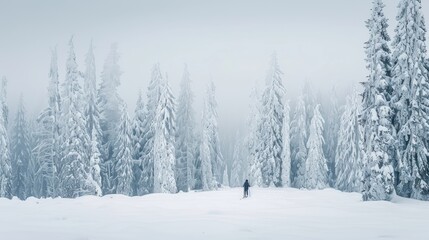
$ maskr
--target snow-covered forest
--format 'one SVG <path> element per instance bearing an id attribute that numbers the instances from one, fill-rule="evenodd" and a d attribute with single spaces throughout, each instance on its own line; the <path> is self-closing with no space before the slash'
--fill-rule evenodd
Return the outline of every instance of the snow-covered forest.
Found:
<path id="1" fill-rule="evenodd" d="M 45 109 L 36 116 L 29 115 L 25 108 L 26 96 L 22 96 L 18 109 L 9 110 L 7 95 L 7 77 L 2 77 L 0 95 L 0 197 L 26 199 L 30 197 L 43 198 L 74 198 L 87 195 L 101 196 L 111 194 L 138 196 L 154 193 L 175 193 L 196 190 L 210 191 L 225 187 L 241 187 L 247 178 L 252 186 L 278 188 L 317 189 L 334 188 L 341 191 L 362 193 L 363 201 L 391 200 L 395 196 L 429 201 L 429 60 L 426 47 L 426 28 L 420 0 L 400 0 L 395 22 L 386 18 L 384 12 L 385 5 L 382 0 L 373 0 L 366 26 L 368 30 L 368 41 L 364 43 L 368 77 L 355 85 L 355 89 L 344 99 L 337 94 L 333 86 L 328 98 L 317 95 L 310 85 L 306 84 L 299 96 L 291 98 L 285 83 L 294 79 L 285 79 L 284 74 L 288 69 L 275 53 L 267 61 L 267 73 L 262 86 L 257 86 L 249 94 L 250 109 L 243 130 L 239 132 L 230 154 L 225 154 L 219 133 L 217 96 L 215 83 L 211 82 L 205 87 L 202 111 L 196 111 L 191 66 L 184 66 L 179 94 L 172 92 L 167 73 L 162 70 L 162 63 L 155 63 L 152 68 L 148 88 L 140 93 L 131 113 L 118 91 L 123 73 L 119 62 L 120 56 L 118 46 L 113 44 L 101 70 L 96 69 L 94 47 L 90 42 L 85 56 L 76 56 L 73 36 L 69 40 L 65 67 L 59 65 L 57 50 L 52 49 Z M 389 24 L 396 26 L 391 40 L 388 32 Z M 76 58 L 85 57 L 85 66 L 78 65 Z M 65 75 L 59 75 L 59 68 L 65 68 Z"/>

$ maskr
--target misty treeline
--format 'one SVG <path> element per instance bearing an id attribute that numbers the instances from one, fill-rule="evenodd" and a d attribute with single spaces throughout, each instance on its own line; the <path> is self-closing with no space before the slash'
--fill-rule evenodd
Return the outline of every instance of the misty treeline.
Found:
<path id="1" fill-rule="evenodd" d="M 380 0 L 374 0 L 370 17 L 366 24 L 370 34 L 365 46 L 368 78 L 362 81 L 362 89 L 348 95 L 345 106 L 340 104 L 333 91 L 326 102 L 314 96 L 309 85 L 305 86 L 302 95 L 289 102 L 283 82 L 283 74 L 274 54 L 263 88 L 255 88 L 250 95 L 251 105 L 244 136 L 237 139 L 231 160 L 224 160 L 218 132 L 215 87 L 211 82 L 205 92 L 202 119 L 196 119 L 193 107 L 194 100 L 189 72 L 185 67 L 178 97 L 174 97 L 166 77 L 162 72 L 158 63 L 153 66 L 146 101 L 140 93 L 132 120 L 128 115 L 126 106 L 117 91 L 120 82 L 121 72 L 118 62 L 119 56 L 115 44 L 105 61 L 98 85 L 96 81 L 95 59 L 91 45 L 86 56 L 84 71 L 78 69 L 72 38 L 70 42 L 64 80 L 60 84 L 56 50 L 52 52 L 47 108 L 33 121 L 28 121 L 22 99 L 14 119 L 10 122 L 6 100 L 6 81 L 3 77 L 1 90 L 0 147 L 0 196 L 24 199 L 28 197 L 64 197 L 71 198 L 86 195 L 122 194 L 136 196 L 152 193 L 173 193 L 198 189 L 211 190 L 224 186 L 238 187 L 248 178 L 253 186 L 319 189 L 330 187 L 349 192 L 362 192 L 364 201 L 389 200 L 395 195 L 424 200 L 429 200 L 429 61 L 426 54 L 426 31 L 420 0 L 400 0 L 395 35 L 392 42 L 387 32 L 388 22 L 383 13 L 384 3 Z"/>

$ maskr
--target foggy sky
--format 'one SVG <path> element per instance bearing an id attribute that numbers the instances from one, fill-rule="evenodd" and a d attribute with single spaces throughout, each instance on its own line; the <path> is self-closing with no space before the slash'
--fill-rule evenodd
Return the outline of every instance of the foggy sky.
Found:
<path id="1" fill-rule="evenodd" d="M 216 84 L 221 131 L 232 133 L 235 127 L 244 122 L 246 116 L 251 88 L 258 82 L 263 83 L 272 53 L 276 50 L 289 98 L 294 98 L 307 80 L 315 91 L 327 91 L 335 85 L 339 92 L 348 91 L 352 86 L 365 79 L 367 73 L 365 68 L 363 44 L 369 37 L 364 21 L 370 17 L 371 0 L 309 0 L 305 1 L 279 0 L 222 0 L 212 1 L 194 0 L 168 1 L 164 0 L 148 1 L 75 0 L 71 1 L 47 0 L 0 0 L 0 75 L 6 75 L 9 81 L 8 100 L 12 113 L 21 92 L 24 96 L 27 112 L 34 115 L 47 105 L 47 90 L 51 48 L 58 47 L 60 81 L 64 80 L 68 40 L 73 34 L 79 69 L 83 72 L 85 56 L 92 38 L 95 49 L 98 82 L 104 60 L 112 43 L 117 42 L 121 56 L 120 63 L 123 73 L 121 80 L 120 92 L 132 115 L 139 88 L 145 93 L 150 77 L 150 70 L 154 63 L 160 62 L 162 71 L 167 73 L 174 92 L 178 96 L 178 88 L 185 62 L 188 66 L 196 99 L 197 119 L 201 116 L 200 111 L 203 93 L 210 78 Z M 396 24 L 395 20 L 397 0 L 385 0 L 387 7 L 386 12 L 389 19 L 391 38 Z M 429 17 L 429 4 L 423 3 L 425 15 Z"/>

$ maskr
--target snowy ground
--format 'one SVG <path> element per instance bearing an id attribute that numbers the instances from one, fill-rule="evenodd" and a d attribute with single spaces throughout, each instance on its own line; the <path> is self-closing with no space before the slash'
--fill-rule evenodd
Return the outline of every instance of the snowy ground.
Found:
<path id="1" fill-rule="evenodd" d="M 264 240 L 277 239 L 281 240 L 320 239 L 358 240 L 367 239 L 426 239 L 429 220 L 429 203 L 396 197 L 393 202 L 362 202 L 359 194 L 342 193 L 331 189 L 320 191 L 302 191 L 294 189 L 252 189 L 251 198 L 240 200 L 242 189 L 228 189 L 212 192 L 181 193 L 176 195 L 156 194 L 140 197 L 128 197 L 117 195 L 106 196 L 101 198 L 91 197 L 84 197 L 77 199 L 48 199 L 44 200 L 32 199 L 25 201 L 0 199 L 0 239 L 18 240 L 86 240 L 168 239 L 204 240 L 211 239 L 259 239 Z"/>

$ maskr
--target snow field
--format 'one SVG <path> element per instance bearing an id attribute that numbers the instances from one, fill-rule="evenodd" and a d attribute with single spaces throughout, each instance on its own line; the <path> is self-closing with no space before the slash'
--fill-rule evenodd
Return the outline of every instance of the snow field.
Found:
<path id="1" fill-rule="evenodd" d="M 429 203 L 410 199 L 395 197 L 392 202 L 363 202 L 359 193 L 344 193 L 331 189 L 313 191 L 292 189 L 267 189 L 251 188 L 251 198 L 241 199 L 243 189 L 233 188 L 210 192 L 197 192 L 173 194 L 153 194 L 140 197 L 128 197 L 121 195 L 109 195 L 102 197 L 87 196 L 74 199 L 40 199 L 31 198 L 26 201 L 0 199 L 0 233 L 1 239 L 16 240 L 48 240 L 52 239 L 73 240 L 182 239 L 234 239 L 291 239 L 295 240 L 306 239 L 336 239 L 340 240 L 383 239 L 425 239 L 429 214 Z"/>

